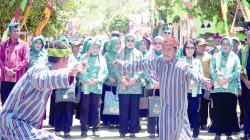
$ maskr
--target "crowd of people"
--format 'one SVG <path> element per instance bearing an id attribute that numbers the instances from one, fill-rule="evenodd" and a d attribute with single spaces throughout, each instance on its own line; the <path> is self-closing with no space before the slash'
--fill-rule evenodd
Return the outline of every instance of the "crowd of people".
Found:
<path id="1" fill-rule="evenodd" d="M 25 41 L 20 39 L 20 24 L 15 23 L 9 26 L 10 39 L 0 43 L 1 91 L 1 100 L 3 107 L 0 113 L 0 139 L 50 138 L 71 138 L 70 133 L 74 115 L 81 122 L 81 137 L 88 137 L 87 132 L 91 127 L 94 136 L 100 137 L 99 128 L 101 120 L 110 129 L 119 129 L 120 137 L 125 137 L 128 132 L 133 139 L 141 131 L 140 118 L 147 118 L 147 128 L 150 139 L 159 136 L 160 140 L 198 139 L 200 129 L 215 134 L 215 140 L 220 140 L 223 133 L 227 136 L 227 140 L 232 140 L 232 135 L 243 130 L 245 135 L 242 140 L 250 139 L 250 81 L 248 80 L 250 68 L 249 45 L 241 45 L 241 41 L 236 37 L 224 37 L 217 33 L 213 36 L 213 49 L 207 50 L 207 41 L 202 38 L 188 39 L 183 46 L 179 46 L 179 42 L 172 36 L 171 28 L 165 27 L 155 30 L 152 37 L 147 34 L 141 37 L 130 34 L 125 35 L 124 46 L 119 31 L 114 31 L 107 41 L 103 42 L 96 37 L 86 38 L 82 41 L 69 39 L 63 35 L 59 35 L 45 50 L 45 41 L 42 35 L 35 37 L 30 47 Z M 161 97 L 161 112 L 159 117 L 148 117 L 149 109 L 140 109 L 140 98 L 154 95 Z M 103 114 L 105 94 L 108 90 L 119 97 L 119 115 L 111 115 Z M 55 95 L 60 91 L 69 91 L 71 89 L 82 96 L 79 103 L 69 102 L 58 102 Z M 55 136 L 42 129 L 42 120 L 46 119 L 45 108 L 50 96 L 50 105 L 49 124 L 55 127 Z M 237 100 L 239 101 L 241 115 L 237 118 Z M 247 43 L 250 43 L 250 32 L 247 32 Z M 210 116 L 211 124 L 207 123 Z"/>

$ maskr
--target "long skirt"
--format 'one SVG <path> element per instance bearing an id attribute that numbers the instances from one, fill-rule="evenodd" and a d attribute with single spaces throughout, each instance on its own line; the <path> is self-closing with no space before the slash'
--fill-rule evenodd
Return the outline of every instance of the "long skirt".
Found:
<path id="1" fill-rule="evenodd" d="M 187 101 L 181 110 L 172 110 L 168 104 L 163 104 L 161 109 L 161 113 L 159 119 L 159 134 L 160 140 L 190 140 L 192 139 L 191 135 L 191 131 L 188 118 L 187 111 Z"/>

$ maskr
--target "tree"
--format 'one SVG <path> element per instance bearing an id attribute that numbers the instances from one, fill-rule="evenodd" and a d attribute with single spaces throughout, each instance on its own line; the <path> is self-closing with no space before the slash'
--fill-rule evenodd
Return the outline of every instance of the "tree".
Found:
<path id="1" fill-rule="evenodd" d="M 55 35 L 61 33 L 61 31 L 65 29 L 65 22 L 68 18 L 69 16 L 68 12 L 71 8 L 74 12 L 81 5 L 81 1 L 79 0 L 54 0 L 56 6 L 53 6 L 54 12 L 52 12 L 51 16 L 49 21 L 44 28 L 42 34 L 46 37 L 54 36 Z M 44 16 L 42 15 L 46 6 L 48 2 L 48 0 L 33 0 L 33 4 L 30 10 L 28 17 L 26 21 L 26 25 L 28 30 L 31 35 L 33 34 L 39 22 L 43 20 Z M 13 18 L 17 8 L 22 1 L 22 0 L 10 0 L 6 1 L 2 1 L 0 4 L 0 9 L 4 9 L 0 11 L 0 36 L 2 36 L 4 32 L 7 28 L 12 18 Z M 18 22 L 21 22 L 23 13 L 21 10 L 19 14 Z M 26 30 L 24 27 L 22 30 Z"/>
<path id="2" fill-rule="evenodd" d="M 215 20 L 218 22 L 216 23 L 223 22 L 223 19 L 221 11 L 221 5 L 220 0 L 212 0 L 214 1 L 208 0 L 197 0 L 197 3 L 192 3 L 193 1 L 191 0 L 190 1 L 193 7 L 189 9 L 190 8 L 187 8 L 187 12 L 189 16 L 190 17 L 194 16 L 195 17 L 200 17 L 202 21 L 206 20 L 211 22 Z M 174 7 L 177 5 L 182 5 L 183 0 L 178 0 L 170 1 L 172 0 L 165 1 L 159 0 L 155 0 L 158 10 L 159 9 L 163 7 L 167 7 L 166 10 L 160 12 L 164 15 L 164 17 L 173 15 L 174 13 Z M 227 15 L 229 28 L 230 29 L 234 16 L 236 8 L 237 8 L 237 2 L 234 0 L 228 0 L 228 11 Z M 244 19 L 240 11 L 239 10 L 237 17 L 235 26 L 242 26 L 243 24 Z"/>
<path id="3" fill-rule="evenodd" d="M 80 13 L 83 17 L 81 21 L 84 25 L 85 26 L 82 26 L 80 30 L 82 30 L 90 34 L 96 33 L 99 34 L 107 33 L 109 32 L 108 25 L 111 21 L 112 17 L 118 13 L 122 12 L 125 13 L 138 14 L 142 12 L 145 8 L 145 6 L 142 0 L 117 0 L 113 1 L 107 0 L 84 0 L 84 1 L 81 8 L 79 9 L 78 13 Z M 92 28 L 94 29 L 90 30 L 89 29 L 89 25 L 91 29 Z M 129 14 L 125 15 L 129 17 Z M 90 25 L 95 25 L 93 27 Z"/>
<path id="4" fill-rule="evenodd" d="M 129 30 L 129 21 L 130 21 L 128 17 L 129 16 L 123 13 L 117 13 L 111 20 L 108 25 L 108 29 L 110 33 L 111 32 L 115 30 L 117 30 L 121 32 L 122 33 L 127 33 Z"/>

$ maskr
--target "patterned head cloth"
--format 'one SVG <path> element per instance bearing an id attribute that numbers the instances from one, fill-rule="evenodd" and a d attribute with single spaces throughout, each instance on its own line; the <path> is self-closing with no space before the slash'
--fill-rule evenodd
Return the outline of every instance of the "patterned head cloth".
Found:
<path id="1" fill-rule="evenodd" d="M 15 28 L 20 28 L 20 24 L 18 23 L 12 23 L 14 24 L 10 24 L 9 27 L 9 31 L 10 31 Z"/>
<path id="2" fill-rule="evenodd" d="M 176 48 L 178 48 L 179 44 L 179 42 L 175 39 L 176 38 L 172 36 L 172 37 L 167 38 L 163 41 L 163 45 L 168 45 L 172 46 Z"/>
<path id="3" fill-rule="evenodd" d="M 65 43 L 67 42 L 61 41 L 54 41 L 50 46 L 50 48 L 48 48 L 48 56 L 57 57 L 65 57 L 70 56 L 71 52 L 71 50 L 69 44 Z M 64 49 L 58 49 L 60 48 L 66 48 Z"/>
<path id="4" fill-rule="evenodd" d="M 216 33 L 213 38 L 214 39 L 222 39 L 224 37 L 218 33 Z"/>

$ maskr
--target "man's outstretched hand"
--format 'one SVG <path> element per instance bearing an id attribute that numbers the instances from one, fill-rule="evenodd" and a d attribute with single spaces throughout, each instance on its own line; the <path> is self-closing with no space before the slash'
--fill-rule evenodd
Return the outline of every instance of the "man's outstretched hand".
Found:
<path id="1" fill-rule="evenodd" d="M 82 61 L 78 63 L 70 70 L 69 75 L 70 76 L 75 76 L 79 73 L 84 73 L 84 70 L 89 67 L 87 63 L 85 62 L 87 61 Z"/>
<path id="2" fill-rule="evenodd" d="M 120 62 L 117 58 L 113 63 L 114 66 L 118 67 L 119 66 L 119 62 Z"/>

